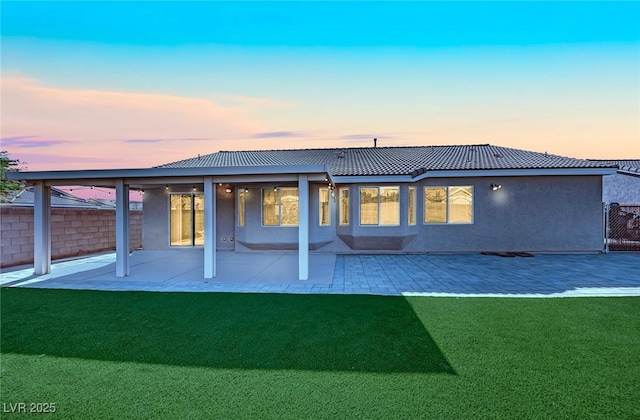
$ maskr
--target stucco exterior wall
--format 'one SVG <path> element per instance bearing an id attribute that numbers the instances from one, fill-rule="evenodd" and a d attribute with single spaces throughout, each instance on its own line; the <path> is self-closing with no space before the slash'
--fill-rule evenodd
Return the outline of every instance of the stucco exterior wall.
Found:
<path id="1" fill-rule="evenodd" d="M 456 185 L 472 185 L 474 190 L 473 224 L 447 225 L 422 225 L 423 199 L 418 199 L 419 233 L 415 240 L 408 245 L 407 251 L 517 251 L 540 252 L 598 252 L 602 250 L 603 238 L 602 190 L 600 176 L 541 176 L 536 177 L 475 178 L 467 179 L 429 179 L 420 183 L 420 196 L 424 186 Z M 493 183 L 502 185 L 501 189 L 494 191 L 489 186 Z"/>
<path id="2" fill-rule="evenodd" d="M 246 223 L 244 227 L 236 227 L 237 242 L 240 249 L 252 249 L 256 250 L 269 249 L 292 250 L 298 249 L 298 228 L 285 226 L 262 226 L 262 188 L 249 188 L 246 197 Z M 321 184 L 311 183 L 309 189 L 309 227 L 310 249 L 317 249 L 335 240 L 335 202 L 330 197 L 331 224 L 327 226 L 319 226 L 319 190 L 328 186 Z"/>
<path id="3" fill-rule="evenodd" d="M 233 188 L 229 194 L 225 191 L 226 189 L 217 185 L 216 192 L 217 223 L 216 227 L 217 232 L 216 247 L 220 250 L 234 250 L 236 241 L 235 236 L 235 208 L 236 192 Z"/>
<path id="4" fill-rule="evenodd" d="M 144 210 L 143 217 L 143 247 L 147 250 L 160 250 L 169 248 L 169 197 L 168 192 L 163 188 L 158 188 L 154 189 L 145 189 L 145 193 L 143 197 L 143 206 Z M 188 191 L 185 187 L 184 192 Z"/>
<path id="5" fill-rule="evenodd" d="M 632 204 L 636 204 L 640 203 L 640 177 L 621 174 L 616 174 L 612 175 L 607 175 L 603 177 L 603 201 L 607 203 Z"/>
<path id="6" fill-rule="evenodd" d="M 51 208 L 51 245 L 52 259 L 57 259 L 88 254 L 115 249 L 115 210 L 101 209 L 72 209 Z M 1 266 L 5 267 L 33 263 L 34 239 L 34 220 L 32 207 L 16 207 L 4 206 L 0 207 L 1 231 L 0 245 L 1 253 Z M 130 249 L 139 249 L 142 244 L 142 211 L 130 211 Z"/>
<path id="7" fill-rule="evenodd" d="M 143 240 L 144 248 L 150 250 L 165 250 L 171 248 L 169 236 L 169 194 L 181 194 L 202 193 L 202 188 L 197 187 L 195 192 L 191 185 L 172 185 L 168 190 L 164 187 L 145 190 L 142 207 L 146 206 L 143 217 Z M 234 250 L 236 241 L 235 234 L 235 202 L 236 192 L 227 193 L 223 187 L 216 186 L 217 230 L 217 235 L 216 245 L 219 250 Z"/>
<path id="8" fill-rule="evenodd" d="M 413 184 L 388 183 L 374 186 L 400 186 L 400 224 L 396 226 L 360 226 L 359 187 L 375 185 L 341 184 L 337 189 L 348 187 L 350 191 L 350 225 L 338 226 L 338 200 L 331 199 L 331 226 L 319 226 L 319 188 L 326 188 L 325 184 L 310 184 L 310 249 L 325 252 L 367 252 L 373 250 L 387 250 L 397 252 L 466 252 L 499 251 L 556 252 L 598 252 L 602 250 L 602 182 L 600 176 L 540 176 L 526 177 L 429 178 Z M 272 188 L 266 184 L 260 187 L 250 186 L 246 196 L 246 222 L 244 227 L 237 226 L 236 213 L 236 190 L 231 195 L 218 189 L 218 250 L 230 244 L 221 242 L 221 228 L 228 237 L 233 226 L 235 250 L 297 249 L 298 227 L 262 226 L 262 188 Z M 473 186 L 473 224 L 423 224 L 423 192 L 425 186 Z M 144 249 L 168 249 L 168 198 L 163 188 L 145 193 Z M 416 225 L 408 226 L 408 186 L 416 187 Z M 496 191 L 491 190 L 491 183 L 501 184 L 502 188 Z"/>

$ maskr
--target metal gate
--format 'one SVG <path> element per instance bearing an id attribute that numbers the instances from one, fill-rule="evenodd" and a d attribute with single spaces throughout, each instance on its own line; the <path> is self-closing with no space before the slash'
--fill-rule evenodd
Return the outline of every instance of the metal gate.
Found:
<path id="1" fill-rule="evenodd" d="M 610 203 L 605 206 L 605 252 L 610 251 L 640 251 L 640 204 L 626 204 Z"/>

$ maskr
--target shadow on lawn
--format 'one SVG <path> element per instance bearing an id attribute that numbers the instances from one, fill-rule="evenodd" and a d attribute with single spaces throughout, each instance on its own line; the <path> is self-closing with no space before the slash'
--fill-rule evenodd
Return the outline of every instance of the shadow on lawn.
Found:
<path id="1" fill-rule="evenodd" d="M 4 289 L 1 294 L 2 352 L 105 360 L 221 368 L 385 372 L 426 372 L 456 374 L 405 298 L 374 296 L 194 293 L 107 292 L 42 289 Z"/>

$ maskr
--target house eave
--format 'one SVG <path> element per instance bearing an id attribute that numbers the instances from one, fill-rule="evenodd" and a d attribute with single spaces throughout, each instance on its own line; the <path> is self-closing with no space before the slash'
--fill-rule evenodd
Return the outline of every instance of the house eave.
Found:
<path id="1" fill-rule="evenodd" d="M 617 173 L 623 175 L 635 177 L 640 177 L 640 169 L 630 168 L 628 170 L 623 168 L 618 170 Z"/>
<path id="2" fill-rule="evenodd" d="M 334 181 L 339 184 L 356 183 L 408 183 L 417 182 L 427 178 L 446 178 L 469 177 L 492 177 L 515 176 L 536 176 L 581 175 L 585 176 L 594 175 L 603 176 L 617 173 L 615 168 L 542 168 L 538 169 L 490 169 L 482 170 L 478 169 L 462 170 L 428 170 L 420 175 L 413 177 L 410 175 L 381 175 L 333 176 Z"/>
<path id="3" fill-rule="evenodd" d="M 147 168 L 125 169 L 53 171 L 19 171 L 6 173 L 7 179 L 19 180 L 27 182 L 44 181 L 48 186 L 61 185 L 80 185 L 87 184 L 105 186 L 115 186 L 115 179 L 125 179 L 127 183 L 134 184 L 155 182 L 202 182 L 203 176 L 224 177 L 243 177 L 250 180 L 253 176 L 257 181 L 262 177 L 273 179 L 301 174 L 314 175 L 319 179 L 331 178 L 326 165 L 273 165 L 269 166 L 239 166 L 217 167 L 187 168 Z"/>
<path id="4" fill-rule="evenodd" d="M 457 170 L 435 171 L 429 171 L 415 178 L 414 181 L 418 181 L 425 178 L 460 177 L 489 177 L 512 176 L 571 176 L 580 175 L 584 176 L 597 175 L 602 176 L 616 173 L 616 168 L 528 168 L 524 169 L 499 169 L 477 170 Z"/>

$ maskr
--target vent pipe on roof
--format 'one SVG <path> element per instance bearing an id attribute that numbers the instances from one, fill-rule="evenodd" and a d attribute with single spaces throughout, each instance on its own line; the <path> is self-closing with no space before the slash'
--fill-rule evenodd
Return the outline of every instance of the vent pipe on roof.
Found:
<path id="1" fill-rule="evenodd" d="M 377 146 L 377 138 L 375 138 L 373 139 L 374 145 L 373 147 L 376 148 Z"/>

